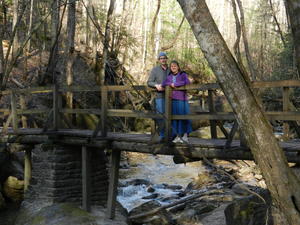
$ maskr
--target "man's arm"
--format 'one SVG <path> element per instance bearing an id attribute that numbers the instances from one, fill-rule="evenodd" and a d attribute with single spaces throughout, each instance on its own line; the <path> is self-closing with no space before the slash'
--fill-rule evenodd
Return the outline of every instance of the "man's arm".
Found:
<path id="1" fill-rule="evenodd" d="M 158 83 L 157 84 L 155 73 L 155 68 L 153 68 L 150 73 L 150 75 L 148 79 L 147 84 L 150 88 L 151 87 L 155 88 Z"/>

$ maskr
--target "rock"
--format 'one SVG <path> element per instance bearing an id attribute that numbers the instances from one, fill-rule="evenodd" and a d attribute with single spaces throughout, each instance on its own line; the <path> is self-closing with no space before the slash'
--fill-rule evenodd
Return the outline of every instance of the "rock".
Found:
<path id="1" fill-rule="evenodd" d="M 23 200 L 23 196 L 24 182 L 23 180 L 19 180 L 15 177 L 11 176 L 10 175 L 4 183 L 3 188 L 3 192 L 4 196 L 8 198 L 14 202 L 19 202 Z"/>
<path id="2" fill-rule="evenodd" d="M 18 179 L 23 180 L 24 175 L 23 162 L 20 161 L 19 156 L 21 154 L 17 153 L 9 153 L 5 151 L 5 152 L 0 153 L 0 160 L 1 162 L 1 158 L 6 160 L 2 162 L 4 163 L 0 163 L 0 182 L 4 182 L 9 176 L 17 177 Z"/>
<path id="3" fill-rule="evenodd" d="M 4 143 L 0 143 L 0 165 L 1 165 L 8 160 L 9 156 L 9 154 L 6 150 L 6 145 Z"/>
<path id="4" fill-rule="evenodd" d="M 226 222 L 227 225 L 247 225 L 252 224 L 259 225 L 274 224 L 270 218 L 266 224 L 266 219 L 271 217 L 271 210 L 268 208 L 271 204 L 271 198 L 269 192 L 265 190 L 258 193 L 266 200 L 266 204 L 258 197 L 256 195 L 252 195 L 244 198 L 235 200 L 233 203 L 229 204 L 225 210 Z"/>
<path id="5" fill-rule="evenodd" d="M 154 200 L 147 202 L 135 208 L 131 211 L 130 210 L 129 217 L 130 221 L 134 224 L 142 224 L 161 225 L 170 225 L 174 224 L 174 222 L 172 218 L 170 213 L 169 213 L 164 209 L 160 209 L 157 213 L 136 218 L 130 218 L 130 217 L 141 214 L 146 213 L 161 206 L 161 204 Z"/>
<path id="6" fill-rule="evenodd" d="M 255 174 L 255 176 L 254 177 L 259 180 L 263 179 L 263 176 L 259 174 Z"/>
<path id="7" fill-rule="evenodd" d="M 148 185 L 146 186 L 150 185 L 150 181 L 143 179 L 136 179 L 126 182 L 126 186 L 132 185 L 136 186 L 139 185 Z"/>
<path id="8" fill-rule="evenodd" d="M 0 211 L 6 207 L 5 199 L 3 197 L 0 191 Z M 0 187 L 0 189 L 1 189 L 1 188 Z"/>
<path id="9" fill-rule="evenodd" d="M 153 193 L 154 191 L 155 193 L 155 189 L 151 186 L 149 188 L 148 186 L 147 192 Z"/>
<path id="10" fill-rule="evenodd" d="M 219 207 L 212 211 L 203 218 L 200 219 L 200 223 L 198 224 L 209 225 L 227 225 L 225 216 L 224 211 L 227 206 L 227 204 L 224 204 L 220 206 Z M 235 225 L 239 225 L 241 224 L 237 224 Z"/>
<path id="11" fill-rule="evenodd" d="M 217 206 L 216 204 L 201 202 L 195 202 L 187 205 L 185 209 L 179 215 L 176 220 L 177 224 L 194 224 L 196 220 L 200 220 L 199 219 L 202 215 L 203 214 L 210 212 L 217 208 Z"/>
<path id="12" fill-rule="evenodd" d="M 197 176 L 192 182 L 188 184 L 185 190 L 185 192 L 188 192 L 195 189 L 200 189 L 209 185 L 215 183 L 215 179 L 214 178 L 209 172 L 205 171 Z"/>
<path id="13" fill-rule="evenodd" d="M 153 193 L 153 194 L 146 196 L 142 197 L 142 199 L 154 199 L 158 197 L 160 195 L 157 193 Z"/>
<path id="14" fill-rule="evenodd" d="M 87 212 L 69 203 L 59 203 L 61 204 L 56 204 L 49 206 L 43 208 L 37 212 L 30 214 L 28 211 L 24 210 L 17 217 L 15 225 L 98 225 L 94 216 Z"/>
<path id="15" fill-rule="evenodd" d="M 182 187 L 181 185 L 169 185 L 167 184 L 165 185 L 167 189 L 175 190 L 179 190 L 183 188 Z"/>
<path id="16" fill-rule="evenodd" d="M 237 194 L 239 195 L 246 196 L 251 195 L 251 193 L 246 189 L 245 188 L 245 187 L 249 188 L 248 186 L 244 184 L 241 184 L 237 183 L 239 184 L 234 184 L 232 188 L 232 191 Z"/>
<path id="17" fill-rule="evenodd" d="M 158 199 L 163 202 L 168 202 L 176 200 L 180 199 L 179 198 L 179 196 L 177 195 L 173 195 L 165 197 Z"/>

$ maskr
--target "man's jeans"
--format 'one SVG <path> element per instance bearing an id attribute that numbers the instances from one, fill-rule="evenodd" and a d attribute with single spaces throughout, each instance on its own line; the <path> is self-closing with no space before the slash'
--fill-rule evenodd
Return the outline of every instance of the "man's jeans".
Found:
<path id="1" fill-rule="evenodd" d="M 156 98 L 155 101 L 156 113 L 160 114 L 164 114 L 165 112 L 165 99 L 163 98 Z M 156 121 L 158 128 L 159 134 L 161 138 L 164 138 L 164 120 L 162 119 L 157 119 Z"/>

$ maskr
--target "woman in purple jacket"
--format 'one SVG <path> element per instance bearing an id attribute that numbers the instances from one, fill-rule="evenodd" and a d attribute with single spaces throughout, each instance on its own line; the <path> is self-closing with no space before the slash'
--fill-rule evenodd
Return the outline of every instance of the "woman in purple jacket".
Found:
<path id="1" fill-rule="evenodd" d="M 170 64 L 170 72 L 166 79 L 162 84 L 163 87 L 168 86 L 173 87 L 171 88 L 180 87 L 189 84 L 191 84 L 186 73 L 180 70 L 180 67 L 178 62 L 174 60 Z M 172 115 L 185 115 L 190 113 L 187 95 L 186 91 L 178 90 L 173 90 L 171 95 L 172 99 Z M 188 134 L 192 131 L 191 124 L 191 120 L 172 120 L 172 134 L 175 138 L 173 141 L 174 143 L 181 142 L 179 143 L 188 142 Z"/>

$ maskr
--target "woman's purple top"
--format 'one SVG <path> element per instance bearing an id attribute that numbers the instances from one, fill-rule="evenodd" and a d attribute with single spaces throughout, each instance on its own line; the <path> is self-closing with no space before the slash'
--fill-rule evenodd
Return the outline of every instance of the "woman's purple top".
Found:
<path id="1" fill-rule="evenodd" d="M 168 86 L 170 86 L 173 82 L 174 84 L 174 86 L 177 87 L 183 86 L 189 84 L 190 84 L 190 82 L 186 73 L 184 72 L 180 72 L 175 75 L 171 73 L 168 75 L 166 79 L 162 84 L 163 87 Z M 172 91 L 172 99 L 181 100 L 187 100 L 187 96 L 186 91 L 179 90 L 176 90 Z"/>

